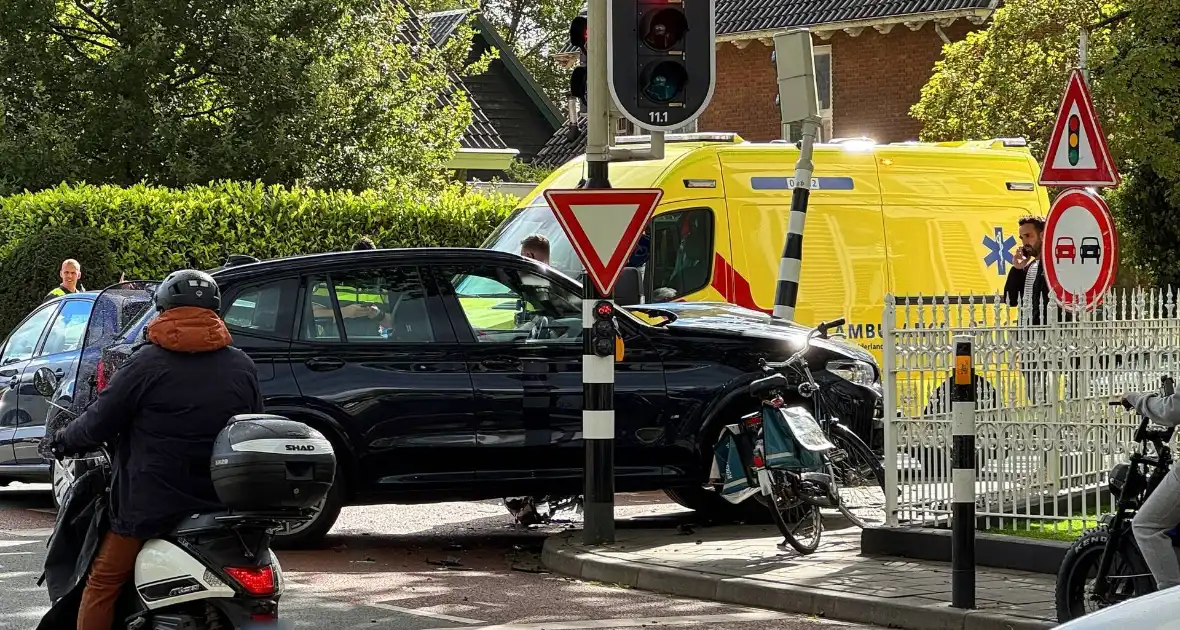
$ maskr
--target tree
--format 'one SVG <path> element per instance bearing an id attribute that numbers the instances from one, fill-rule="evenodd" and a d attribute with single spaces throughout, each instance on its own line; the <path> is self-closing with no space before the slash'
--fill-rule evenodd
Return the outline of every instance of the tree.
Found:
<path id="1" fill-rule="evenodd" d="M 415 7 L 423 13 L 464 8 L 477 9 L 486 17 L 538 83 L 555 102 L 563 103 L 568 90 L 569 70 L 563 68 L 557 63 L 556 56 L 568 42 L 570 23 L 585 6 L 585 0 L 412 0 Z"/>
<path id="2" fill-rule="evenodd" d="M 0 187 L 42 189 L 68 180 L 128 185 L 140 182 L 176 186 L 227 179 L 359 189 L 383 185 L 393 179 L 422 185 L 434 178 L 455 150 L 471 116 L 469 103 L 453 90 L 453 74 L 465 58 L 469 41 L 461 37 L 441 50 L 423 42 L 421 26 L 402 2 L 344 0 L 43 0 L 0 0 Z"/>
<path id="3" fill-rule="evenodd" d="M 1087 64 L 1095 103 L 1115 159 L 1125 178 L 1122 187 L 1106 193 L 1118 220 L 1124 267 L 1151 282 L 1180 282 L 1180 202 L 1180 121 L 1174 113 L 1180 110 L 1180 13 L 1169 0 L 1123 0 L 1119 3 L 1096 4 L 1080 0 L 1011 0 L 997 10 L 990 26 L 944 48 L 944 56 L 910 113 L 923 122 L 923 140 L 949 140 L 1024 135 L 1038 158 L 1042 157 L 1068 73 L 1077 63 L 1077 37 L 1084 26 L 1090 34 Z"/>
<path id="4" fill-rule="evenodd" d="M 1068 72 L 1078 64 L 1077 45 L 1081 26 L 1095 23 L 1119 10 L 1116 5 L 1100 5 L 1088 0 L 1012 0 L 997 9 L 988 28 L 971 33 L 963 40 L 944 46 L 943 59 L 935 63 L 933 76 L 922 89 L 920 101 L 911 108 L 911 114 L 923 123 L 922 139 L 930 141 L 1013 136 L 1025 136 L 1038 156 L 1048 139 Z M 1105 62 L 1113 53 L 1108 30 L 1098 30 L 1090 35 L 1088 65 L 1092 67 Z M 1095 98 L 1104 115 L 1110 112 L 1099 93 Z"/>

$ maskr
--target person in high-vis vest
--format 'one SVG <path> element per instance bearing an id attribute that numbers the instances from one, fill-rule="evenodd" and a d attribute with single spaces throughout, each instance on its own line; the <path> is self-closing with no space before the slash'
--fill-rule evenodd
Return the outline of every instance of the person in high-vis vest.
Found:
<path id="1" fill-rule="evenodd" d="M 80 284 L 81 272 L 80 264 L 75 259 L 66 259 L 62 264 L 60 272 L 60 276 L 62 281 L 60 285 L 48 293 L 42 302 L 68 294 L 85 291 L 85 288 Z"/>

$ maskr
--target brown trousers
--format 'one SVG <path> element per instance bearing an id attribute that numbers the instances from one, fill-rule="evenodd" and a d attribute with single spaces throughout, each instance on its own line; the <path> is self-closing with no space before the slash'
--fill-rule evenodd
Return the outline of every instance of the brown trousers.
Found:
<path id="1" fill-rule="evenodd" d="M 111 630 L 117 602 L 124 584 L 132 579 L 137 556 L 145 542 L 141 540 L 122 536 L 109 531 L 102 542 L 97 555 L 90 569 L 87 583 L 83 592 L 77 620 L 77 630 Z"/>

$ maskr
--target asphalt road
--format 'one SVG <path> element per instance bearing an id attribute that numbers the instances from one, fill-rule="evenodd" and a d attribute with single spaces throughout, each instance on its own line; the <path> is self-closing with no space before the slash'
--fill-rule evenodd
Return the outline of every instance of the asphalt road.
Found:
<path id="1" fill-rule="evenodd" d="M 705 628 L 709 630 L 872 630 L 862 626 L 710 602 L 672 598 L 633 590 L 574 580 L 547 573 L 540 564 L 540 549 L 546 535 L 572 525 L 578 516 L 559 514 L 569 519 L 536 529 L 518 529 L 498 502 L 347 508 L 321 550 L 279 553 L 288 587 L 282 601 L 282 616 L 301 629 L 425 630 L 451 628 L 478 630 L 566 630 L 622 628 Z M 44 543 L 53 524 L 54 512 L 45 486 L 15 485 L 0 491 L 0 630 L 33 628 L 47 607 L 46 592 L 35 584 L 43 563 Z M 618 527 L 642 527 L 679 521 L 685 511 L 666 502 L 662 494 L 618 496 Z"/>

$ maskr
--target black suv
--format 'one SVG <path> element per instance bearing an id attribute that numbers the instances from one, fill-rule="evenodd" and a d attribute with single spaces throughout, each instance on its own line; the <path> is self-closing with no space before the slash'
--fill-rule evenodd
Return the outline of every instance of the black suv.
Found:
<path id="1" fill-rule="evenodd" d="M 342 474 L 315 521 L 281 536 L 283 545 L 312 544 L 329 531 L 343 505 L 440 502 L 518 497 L 571 497 L 582 493 L 584 451 L 582 443 L 582 310 L 579 283 L 551 268 L 513 254 L 481 249 L 424 248 L 344 252 L 262 261 L 242 257 L 212 272 L 223 292 L 222 313 L 236 344 L 256 361 L 268 410 L 312 425 L 335 442 Z M 685 507 L 719 512 L 732 507 L 705 487 L 720 427 L 757 408 L 743 386 L 756 376 L 759 358 L 780 362 L 790 355 L 806 329 L 726 303 L 674 303 L 620 308 L 619 324 L 626 351 L 616 374 L 616 486 L 619 491 L 663 490 Z M 810 360 L 817 381 L 833 383 L 838 416 L 871 445 L 880 422 L 880 374 L 871 356 L 859 347 L 836 340 L 816 340 Z M 144 327 L 156 313 L 150 311 L 128 326 L 106 350 L 91 385 L 106 380 L 144 339 Z"/>

